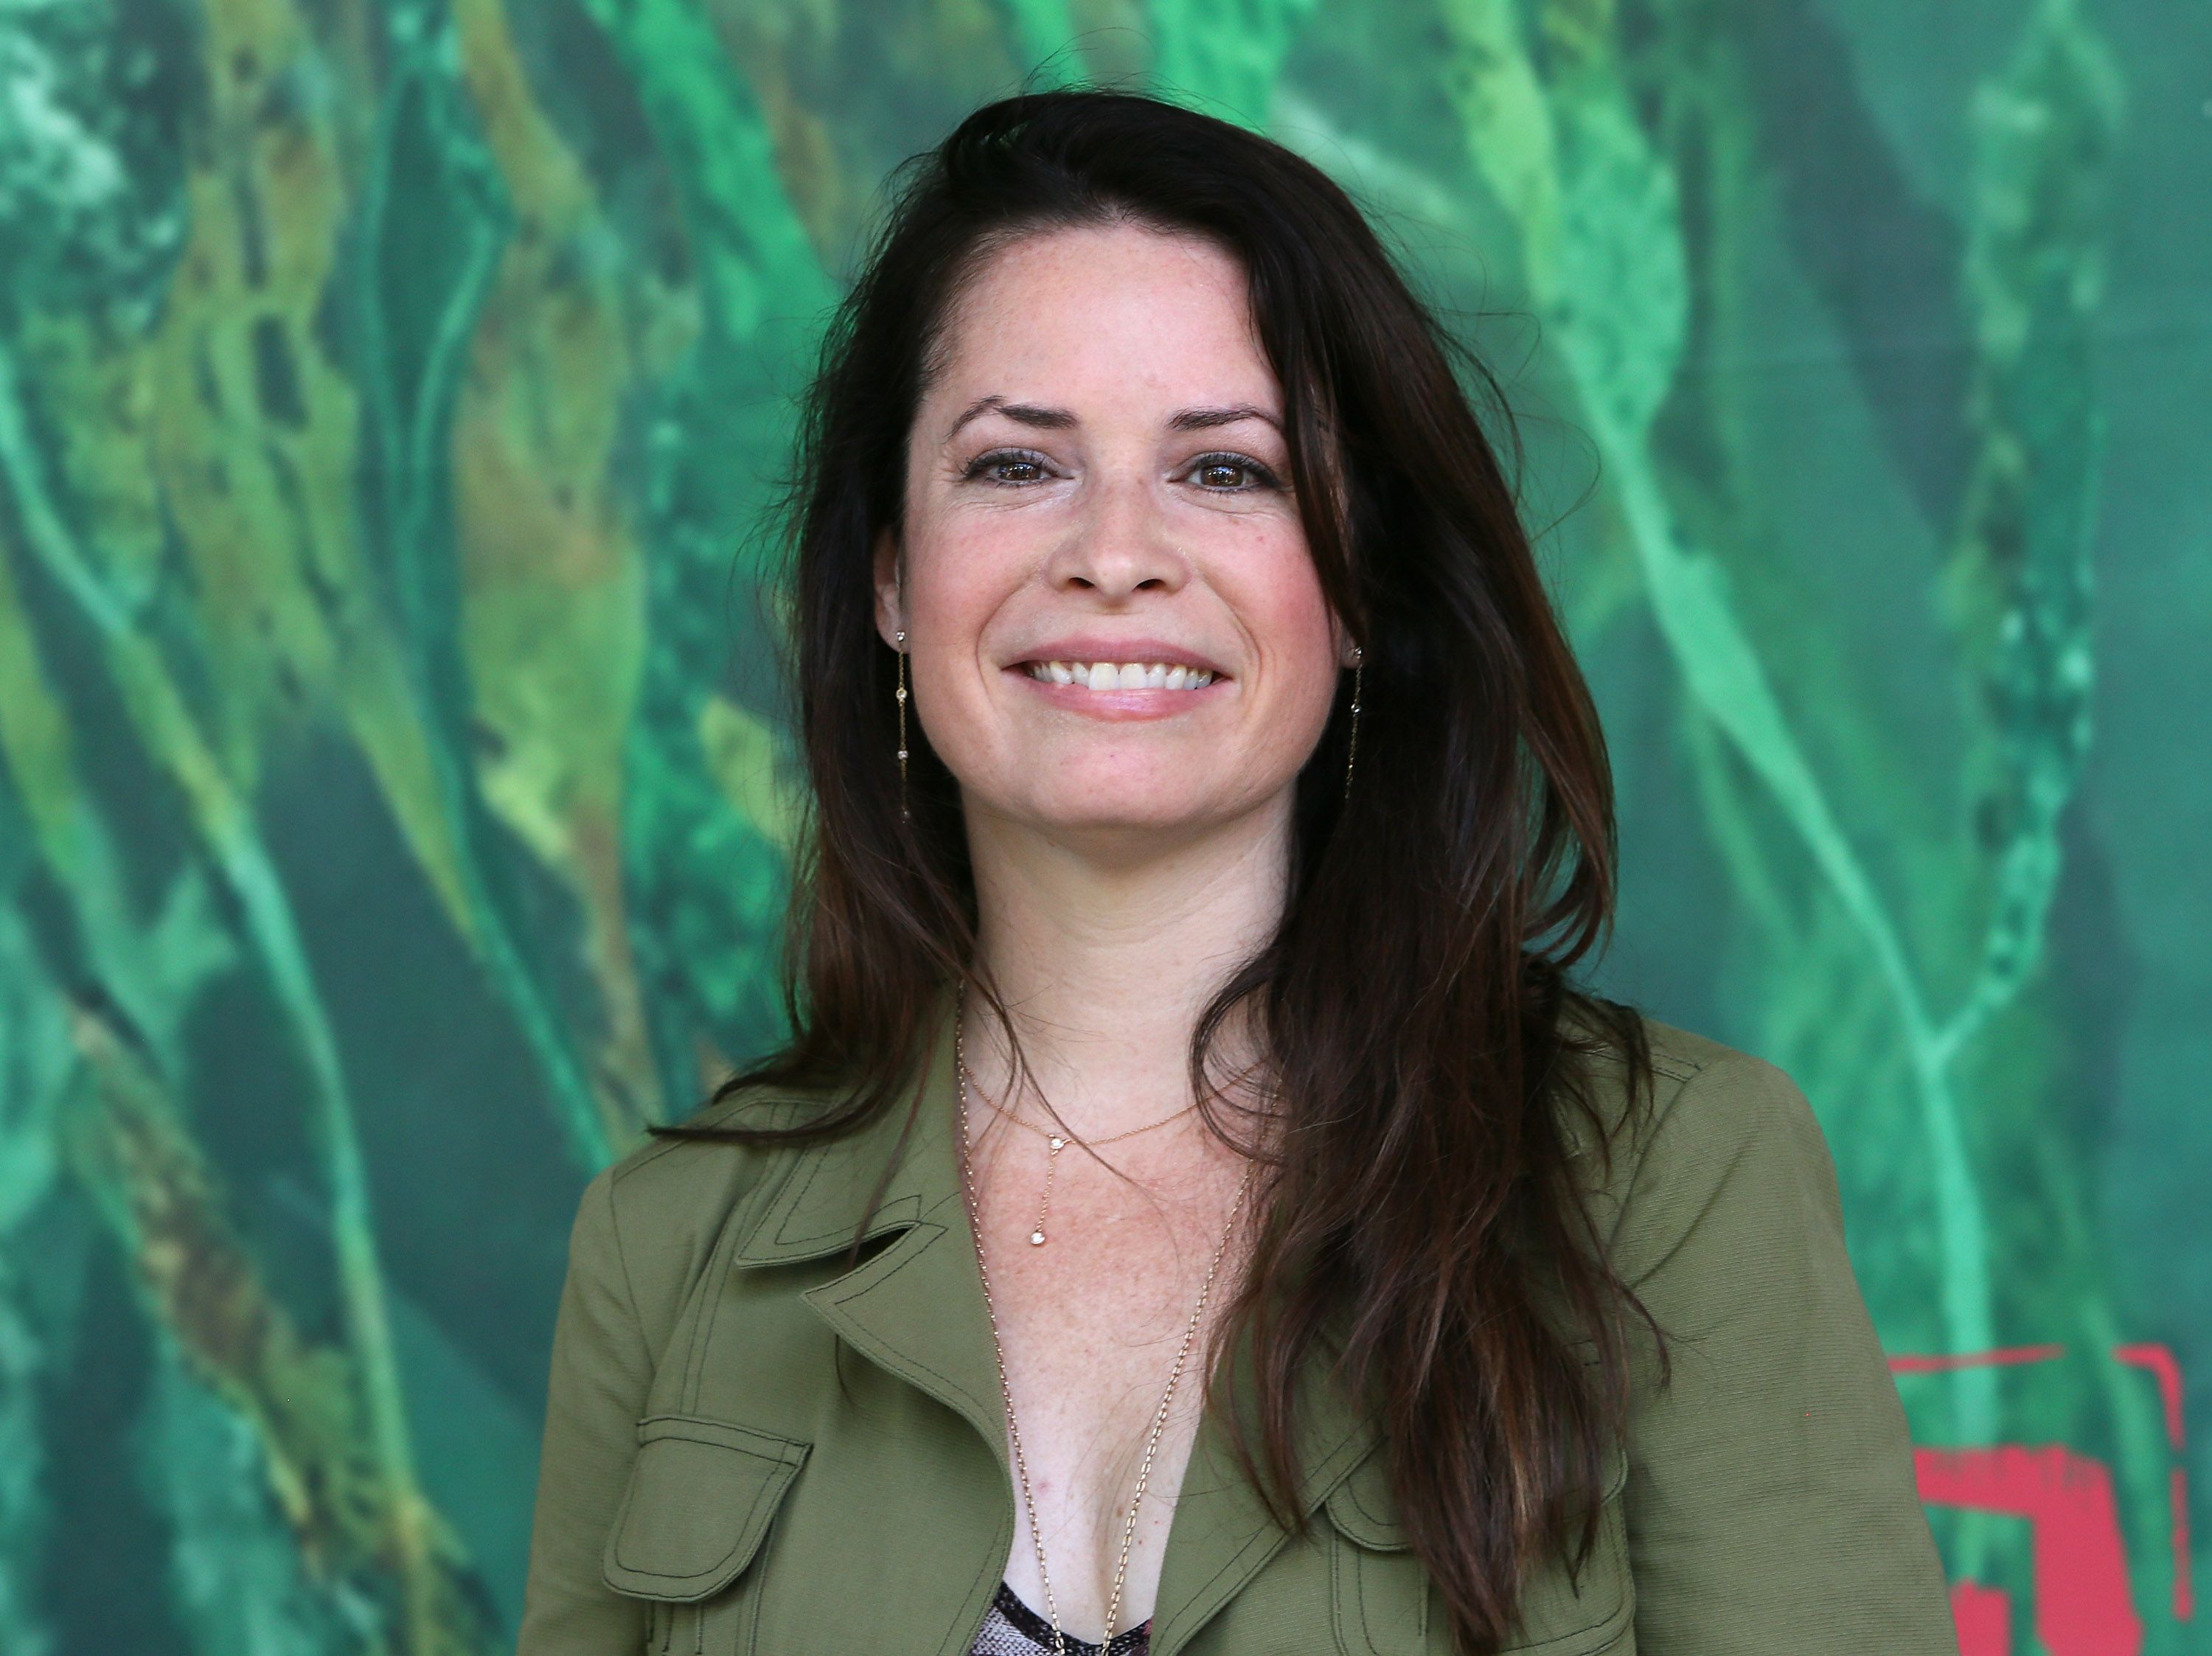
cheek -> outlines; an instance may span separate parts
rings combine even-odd
[[[984,633],[1020,579],[1018,561],[1002,555],[986,537],[965,535],[954,541],[927,535],[910,543],[908,594],[910,658],[908,665],[917,712],[945,713],[954,728],[972,722],[973,713],[951,717],[948,710],[969,705],[982,687],[978,670]],[[957,730],[947,729],[948,740]]]
[[[1270,658],[1282,693],[1308,709],[1316,727],[1326,719],[1338,673],[1329,604],[1303,545],[1285,559],[1279,575],[1253,588],[1246,607],[1264,652]]]
[[[968,529],[957,531],[927,516],[909,525],[907,578],[908,607],[917,652],[939,658],[972,649],[974,640],[1005,582],[1000,571],[1007,561],[988,537]]]

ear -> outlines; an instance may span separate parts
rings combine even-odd
[[[897,634],[906,624],[902,598],[902,575],[900,553],[895,532],[888,527],[878,531],[874,545],[872,565],[877,629],[886,645],[898,649]]]

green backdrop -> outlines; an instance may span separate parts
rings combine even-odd
[[[890,167],[1024,76],[1136,80],[1267,130],[1346,182],[1510,385],[1528,443],[1528,507],[1607,718],[1621,790],[1627,894],[1601,986],[1790,1070],[1836,1149],[1856,1262],[1922,1447],[1922,1483],[1975,1653],[2211,1650],[2188,1564],[2212,1415],[2210,873],[2212,589],[2206,450],[2212,431],[2212,9],[2177,0],[0,0],[0,1647],[15,1655],[490,1651],[512,1647],[566,1225],[585,1178],[768,1038],[791,786],[755,572],[796,385]]]

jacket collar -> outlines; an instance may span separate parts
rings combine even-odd
[[[911,1113],[896,1104],[849,1134],[800,1147],[787,1175],[754,1217],[735,1251],[735,1258],[750,1265],[789,1263],[822,1258],[849,1246],[880,1179],[883,1196],[868,1221],[863,1240],[923,1222],[948,1228],[956,1216],[968,1234],[954,1138],[957,1106],[953,1065],[952,1003],[948,992],[932,1017],[928,1049],[922,1061],[918,1107]]]
[[[919,1077],[920,1109],[890,1108],[850,1135],[805,1146],[735,1250],[738,1261],[764,1265],[823,1258],[849,1246],[879,1178],[884,1189],[863,1240],[900,1233],[890,1246],[802,1295],[836,1333],[860,1354],[953,1410],[981,1435],[1007,1477],[1008,1516],[1013,1495],[1004,1405],[957,1156],[957,1105],[952,1040],[953,996],[941,997]],[[1153,1656],[1174,1656],[1287,1539],[1243,1476],[1226,1425],[1212,1409],[1201,1419],[1171,1524],[1152,1628]],[[1376,1426],[1316,1363],[1303,1390],[1297,1434],[1302,1514],[1312,1514],[1329,1491],[1381,1442]],[[1249,1420],[1255,1393],[1245,1343],[1237,1346],[1223,1394]]]
[[[861,1234],[865,1241],[896,1234],[896,1240],[850,1270],[805,1292],[805,1300],[848,1346],[957,1410],[1005,1460],[1005,1412],[957,1158],[952,996],[946,992],[933,1014],[918,1081],[918,1107],[895,1103],[850,1134],[805,1145],[734,1252],[739,1262],[786,1264],[839,1254],[851,1245],[880,1181],[883,1193]]]

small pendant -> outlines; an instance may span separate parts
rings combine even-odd
[[[1064,1137],[1055,1135],[1047,1135],[1048,1149],[1047,1178],[1036,1226],[1028,1237],[1031,1246],[1042,1246],[1048,1240],[1043,1227],[1049,1206],[1054,1170],[1056,1166],[1057,1155],[1065,1144]]]

